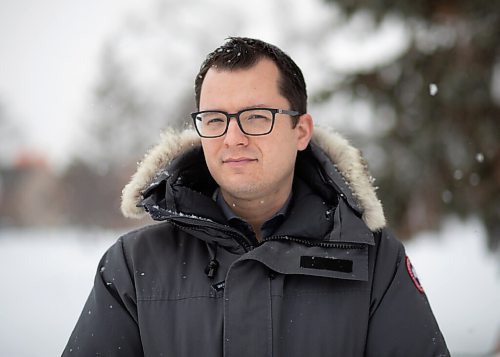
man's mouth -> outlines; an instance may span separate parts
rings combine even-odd
[[[223,164],[229,164],[234,165],[250,163],[258,160],[255,159],[246,157],[238,157],[236,158],[229,158],[222,160]]]

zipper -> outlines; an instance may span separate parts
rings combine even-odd
[[[261,244],[268,241],[288,241],[297,243],[302,244],[308,246],[316,246],[326,248],[353,249],[363,249],[366,245],[362,243],[339,243],[323,241],[309,240],[303,239],[287,236],[281,235],[283,236],[273,236],[262,239]]]
[[[254,247],[248,239],[243,235],[236,232],[237,231],[228,230],[225,226],[217,224],[206,224],[204,221],[204,225],[209,227],[214,228],[222,232],[231,238],[232,238],[247,252],[253,249]],[[170,221],[173,225],[181,229],[188,229],[196,231],[201,231],[201,229],[197,228],[201,224],[184,225],[177,222],[173,219],[165,219]],[[191,218],[187,220],[192,220],[197,223],[203,220],[198,220]]]
[[[256,247],[250,242],[247,237],[235,230],[232,230],[231,228],[215,222],[198,218],[187,216],[176,215],[163,209],[163,208],[158,207],[154,208],[161,214],[154,214],[154,219],[160,221],[164,221],[169,220],[175,227],[182,229],[189,229],[197,231],[201,231],[196,227],[203,226],[216,229],[222,232],[231,238],[232,238],[247,252],[251,250]],[[182,220],[180,222],[175,218],[179,218]],[[186,223],[185,225],[179,222]]]

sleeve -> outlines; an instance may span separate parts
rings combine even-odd
[[[142,356],[143,352],[138,325],[136,297],[134,283],[124,252],[123,241],[121,237],[104,255],[99,264],[94,281],[94,285],[68,342],[61,356]]]
[[[365,356],[405,356],[409,357],[440,356],[450,356],[443,336],[436,321],[424,291],[408,258],[402,244],[385,231],[382,230],[374,264],[373,280],[369,326]]]

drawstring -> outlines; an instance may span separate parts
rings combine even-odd
[[[211,244],[207,244],[211,260],[209,262],[204,271],[208,278],[213,279],[216,273],[219,266],[219,263],[216,258],[217,254],[218,245],[217,243]],[[214,247],[215,244],[215,249]]]

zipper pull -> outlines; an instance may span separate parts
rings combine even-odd
[[[205,274],[206,274],[208,278],[213,279],[213,278],[215,275],[219,266],[219,263],[215,258],[211,260],[205,269]]]

